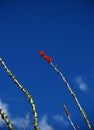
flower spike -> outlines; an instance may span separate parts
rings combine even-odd
[[[48,56],[41,50],[40,49],[39,53],[43,59],[44,58],[48,63],[51,63],[52,62],[52,58]]]
[[[66,106],[63,102],[62,105],[66,114],[69,121],[73,129],[74,130],[76,130],[76,126],[75,128],[74,124],[71,119],[70,115]]]
[[[69,115],[69,113],[67,109],[65,104],[63,102],[62,105],[64,109],[67,116]]]
[[[76,95],[73,91],[65,77],[62,73],[57,67],[58,66],[56,66],[52,63],[52,59],[46,55],[45,54],[42,50],[39,52],[42,57],[47,61],[49,62],[47,63],[51,63],[50,64],[55,71],[60,75],[63,81],[68,89],[68,90],[72,96],[76,103],[78,107],[78,108],[80,111],[84,119],[84,120],[86,123],[89,129],[89,130],[93,130],[92,129],[91,125],[88,119],[86,114],[80,104],[77,97],[76,96]],[[48,59],[45,57],[47,57],[51,60],[46,60]]]

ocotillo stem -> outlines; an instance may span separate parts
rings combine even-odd
[[[59,74],[66,85],[70,93],[73,97],[80,111],[81,112],[84,119],[89,129],[90,130],[92,130],[92,128],[86,115],[86,114],[82,108],[75,94],[72,90],[69,84],[59,69],[57,69],[57,67],[51,62],[50,64],[58,74]]]
[[[6,115],[3,111],[4,110],[0,109],[0,115],[1,117],[5,122],[9,129],[10,130],[14,130],[14,126],[12,125],[11,125],[10,121]]]
[[[68,110],[65,104],[63,102],[62,104],[64,109],[68,119],[70,123],[74,130],[76,130],[76,129],[70,117],[69,111]]]
[[[70,123],[74,130],[76,130],[76,129],[69,115],[67,116]]]
[[[31,104],[34,118],[33,127],[34,125],[34,130],[39,130],[38,125],[38,118],[35,105],[32,97],[28,91],[27,92],[26,88],[23,87],[12,73],[8,68],[2,59],[0,57],[0,61],[2,65],[5,70],[15,83],[21,90],[26,96],[29,101],[30,105]]]
[[[28,123],[29,113],[27,113],[24,125],[24,130],[26,130],[27,125]]]

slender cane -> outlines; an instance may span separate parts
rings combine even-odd
[[[28,123],[29,117],[29,113],[27,113],[24,125],[24,130],[26,130],[27,125]]]
[[[9,119],[8,118],[8,117],[0,107],[0,115],[1,117],[5,122],[9,129],[10,130],[14,130],[14,126],[11,124]]]
[[[64,103],[62,103],[62,105],[64,109],[68,119],[73,129],[74,130],[76,130],[76,127],[75,127],[73,122],[72,121],[69,113]]]
[[[42,58],[43,58],[52,66],[55,71],[59,74],[66,85],[66,86],[68,89],[70,93],[73,97],[78,107],[78,108],[80,111],[87,125],[89,130],[92,130],[92,128],[88,119],[85,112],[84,111],[81,106],[75,94],[71,88],[65,77],[64,77],[62,73],[52,62],[52,58],[48,56],[41,50],[40,50],[39,54],[40,54]]]
[[[38,125],[38,118],[35,105],[32,97],[28,91],[27,92],[26,88],[23,87],[12,73],[8,68],[3,60],[0,58],[0,61],[2,65],[6,72],[7,74],[8,72],[8,74],[12,79],[14,82],[26,96],[29,101],[29,102],[31,105],[33,113],[34,120],[33,124],[34,128],[34,130],[39,130]]]

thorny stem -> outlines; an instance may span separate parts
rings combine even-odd
[[[26,88],[23,87],[12,73],[8,68],[3,60],[0,58],[0,61],[3,67],[8,74],[13,80],[14,82],[26,96],[29,101],[30,105],[31,103],[33,114],[34,120],[33,124],[34,128],[34,130],[39,130],[38,125],[38,118],[35,105],[32,97],[28,91],[27,92]]]
[[[76,129],[69,115],[67,116],[70,123],[74,130],[76,130]]]
[[[66,85],[70,93],[73,97],[80,111],[81,112],[84,119],[89,129],[90,130],[92,130],[92,128],[86,115],[86,114],[82,108],[75,94],[72,90],[69,84],[59,69],[57,69],[57,67],[51,62],[50,64],[58,74],[59,74]]]
[[[6,115],[3,111],[4,110],[0,109],[0,115],[1,117],[5,122],[9,129],[10,130],[14,130],[14,126],[10,123],[10,121]]]
[[[62,104],[65,112],[70,123],[73,129],[76,130],[76,128],[73,123],[70,116],[69,111],[68,112],[67,108],[64,103]]]

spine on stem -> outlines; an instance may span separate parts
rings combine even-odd
[[[5,122],[9,130],[14,130],[14,126],[13,126],[8,118],[8,117],[0,107],[0,115],[1,117]]]

